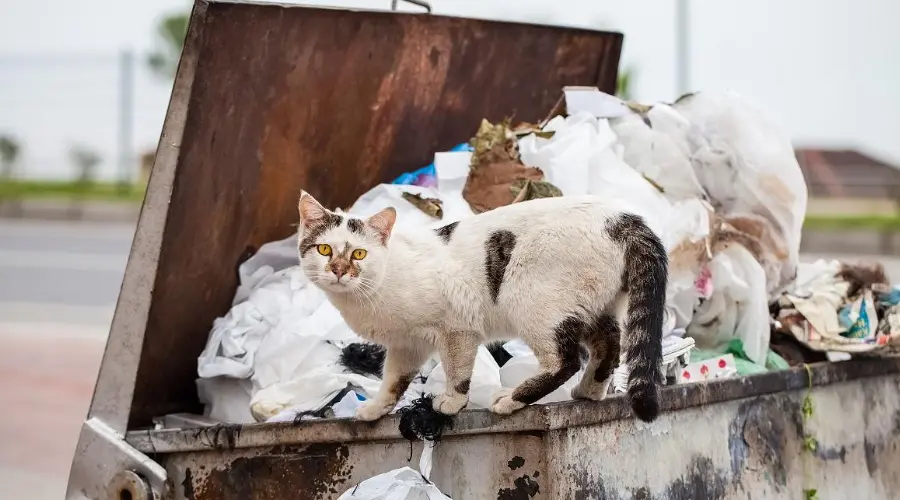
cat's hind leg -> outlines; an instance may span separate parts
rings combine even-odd
[[[618,322],[614,316],[609,314],[602,314],[597,317],[589,331],[585,335],[584,342],[590,353],[590,359],[580,382],[572,391],[572,397],[576,399],[586,399],[598,401],[606,397],[613,373],[619,361],[620,351],[620,328]]]
[[[541,372],[524,381],[513,390],[505,389],[494,395],[491,409],[494,413],[507,415],[539,400],[556,389],[578,372],[581,366],[579,347],[587,326],[583,320],[574,316],[565,319],[554,328],[521,333],[521,338],[533,349],[541,368]]]
[[[436,396],[433,402],[433,409],[447,415],[455,415],[467,405],[469,400],[468,394],[470,387],[472,373],[478,347],[483,337],[474,332],[448,332],[438,336],[437,345],[446,376],[446,384],[444,393]]]

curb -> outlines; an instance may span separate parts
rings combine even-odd
[[[137,221],[141,207],[141,203],[86,200],[31,199],[21,200],[0,200],[0,218],[13,219],[32,219],[58,221],[126,222],[133,223]]]

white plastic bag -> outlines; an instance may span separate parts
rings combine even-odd
[[[692,123],[692,162],[698,178],[713,202],[717,212],[726,217],[755,214],[768,220],[780,240],[777,244],[787,255],[778,258],[781,268],[776,281],[768,284],[767,290],[772,293],[788,283],[794,277],[799,261],[799,250],[801,231],[807,204],[807,188],[789,137],[778,125],[736,93],[730,92],[699,92],[680,100],[673,107]]]
[[[685,139],[690,129],[690,121],[666,104],[655,104],[644,116],[634,113],[612,120],[611,124],[620,144],[624,147],[624,159],[631,167],[653,181],[664,189],[664,196],[671,201],[694,199],[704,195],[704,191],[695,173],[690,160],[690,151]]]
[[[409,467],[402,467],[370,478],[349,489],[338,498],[338,500],[451,500],[449,496],[444,495],[434,484],[426,480],[422,474]]]
[[[211,378],[197,378],[196,383],[199,399],[205,406],[204,415],[217,421],[229,423],[252,423],[256,422],[249,409],[252,387],[251,381],[244,379],[238,379],[227,377],[215,377]]]
[[[767,296],[765,292],[766,281],[763,269],[750,253],[742,245],[731,245],[716,255],[709,264],[713,294],[698,307],[687,330],[687,334],[695,339],[700,349],[722,350],[732,338],[741,338],[746,353],[751,361],[764,366],[769,346],[770,332]]]
[[[470,384],[468,409],[481,409],[490,408],[492,396],[502,388],[500,377],[500,369],[490,352],[483,346],[479,346],[477,352]],[[446,374],[444,370],[443,363],[439,363],[429,374],[425,387],[425,392],[429,394],[438,395],[442,394],[446,386]]]

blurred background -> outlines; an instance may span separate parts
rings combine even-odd
[[[5,1],[0,18],[0,388],[5,409],[0,416],[0,492],[4,498],[62,498],[80,423],[86,413],[167,104],[191,5],[186,0],[45,0],[41,2]],[[822,256],[880,259],[896,281],[900,276],[900,224],[900,125],[900,67],[895,62],[900,49],[900,3],[893,0],[717,0],[598,2],[594,0],[431,0],[433,13],[615,30],[626,35],[618,85],[620,96],[645,102],[670,101],[691,90],[732,88],[754,101],[792,135],[811,195],[803,246],[806,260]],[[297,3],[388,10],[391,0],[334,0]],[[400,1],[399,11],[422,10]]]

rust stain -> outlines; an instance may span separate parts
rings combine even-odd
[[[347,489],[352,467],[348,463],[349,451],[346,445],[311,445],[305,448],[286,446],[272,448],[269,452],[258,456],[237,458],[225,467],[211,470],[204,477],[196,479],[190,490],[195,500],[220,500],[231,499],[264,500],[283,500],[286,494],[292,498],[323,500],[335,498]]]
[[[200,412],[195,386],[196,360],[205,343],[213,320],[228,311],[238,282],[232,266],[248,248],[288,236],[296,222],[296,195],[304,188],[328,207],[346,207],[372,186],[429,163],[435,152],[470,138],[483,116],[496,120],[512,114],[524,120],[539,120],[556,100],[563,85],[594,85],[604,73],[603,90],[613,91],[621,38],[618,34],[438,16],[410,16],[387,13],[213,2],[208,5],[201,38],[190,40],[186,52],[198,54],[190,102],[177,104],[188,107],[164,236],[128,427],[149,426],[153,416],[179,411]]]

